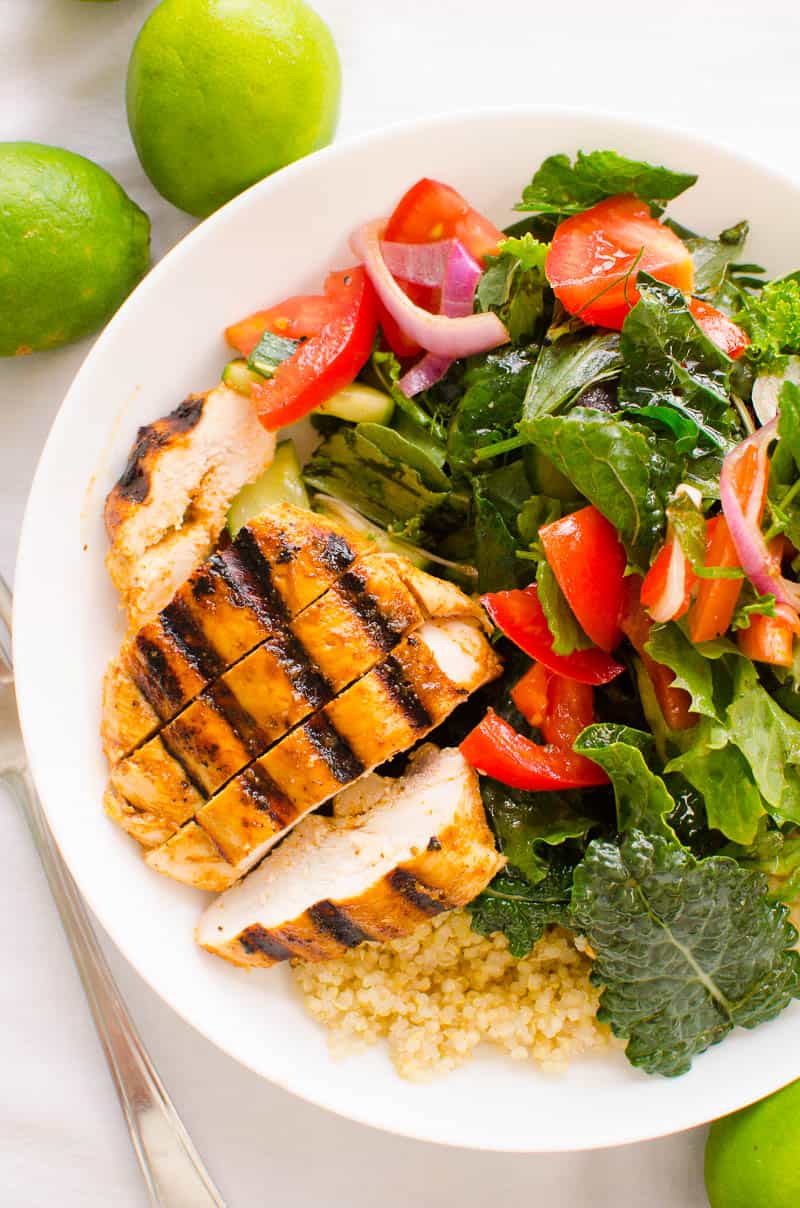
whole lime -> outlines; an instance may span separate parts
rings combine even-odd
[[[337,124],[340,89],[340,65],[335,43],[324,21],[301,0],[163,0],[146,21],[133,48],[127,76],[127,107],[130,130],[142,165],[156,188],[173,204],[202,218],[257,180],[330,142]]]
[[[0,356],[11,356],[59,346],[89,334],[107,320],[148,269],[150,220],[106,171],[84,157],[62,149],[29,142],[0,143]]]
[[[705,1152],[705,1181],[711,1208],[798,1208],[800,1201],[800,1080],[755,1104],[711,1125]]]

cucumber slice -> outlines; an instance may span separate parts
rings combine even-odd
[[[251,392],[251,388],[254,383],[263,382],[263,376],[250,368],[247,361],[243,358],[237,358],[226,365],[222,374],[222,382],[230,388],[249,397]]]
[[[300,345],[299,341],[275,335],[266,331],[248,358],[249,367],[266,377],[271,377],[277,366],[294,355]]]
[[[354,423],[371,423],[385,425],[391,420],[395,405],[393,399],[383,392],[367,385],[356,382],[344,388],[316,408],[317,412]]]
[[[227,527],[233,537],[248,520],[275,504],[285,502],[303,508],[309,508],[309,501],[302,479],[300,466],[293,442],[286,440],[278,444],[272,463],[258,479],[242,488],[231,504],[227,519]]]

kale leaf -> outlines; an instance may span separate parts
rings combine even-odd
[[[565,216],[581,212],[606,197],[624,193],[632,193],[649,204],[652,212],[657,215],[662,212],[665,204],[693,185],[697,179],[697,175],[674,172],[666,168],[627,158],[613,151],[598,150],[588,153],[578,152],[573,165],[566,154],[552,155],[545,160],[523,192],[522,201],[514,208],[524,211]]]
[[[554,848],[569,839],[584,838],[595,824],[594,820],[581,812],[580,794],[564,794],[553,792],[528,792],[516,790],[488,778],[481,778],[481,791],[484,805],[498,839],[500,848],[512,867],[524,876],[533,886],[548,874],[549,864],[543,847]]]
[[[567,864],[553,863],[545,877],[533,886],[527,879],[511,870],[499,873],[489,885],[469,906],[472,929],[485,937],[501,931],[507,936],[510,954],[518,958],[525,958],[550,924],[569,925],[570,898],[572,885],[572,867]]]
[[[769,901],[765,876],[740,867],[734,860],[715,855],[701,860],[669,840],[634,830],[619,844],[595,839],[575,871],[571,913],[597,955],[591,978],[603,988],[599,1018],[610,1024],[615,1034],[628,1040],[626,1055],[632,1064],[650,1073],[674,1076],[688,1071],[693,1057],[724,1038],[736,1025],[751,1028],[778,1015],[800,991],[800,957],[793,949],[798,934],[787,920],[787,907]]]
[[[497,505],[487,494],[484,481],[477,476],[473,482],[474,510],[475,515],[474,526],[475,563],[478,571],[478,592],[487,592],[504,590],[517,585],[522,571],[522,563],[517,558],[517,542]]]
[[[545,292],[547,281],[544,272],[544,262],[549,248],[528,233],[519,238],[511,237],[501,243],[497,255],[486,257],[487,267],[479,281],[476,291],[477,310],[494,311],[504,323],[514,344],[527,343],[533,340],[545,310]]]
[[[613,332],[601,332],[588,330],[565,335],[543,348],[536,362],[524,402],[521,430],[524,434],[526,425],[543,415],[551,414],[578,398],[581,392],[592,386],[617,376],[622,366],[619,336]]]
[[[491,445],[515,433],[532,370],[534,353],[525,349],[508,348],[496,353],[490,353],[481,361],[471,364],[463,379],[464,392],[452,416],[447,437],[447,456],[454,473],[467,473],[475,464],[475,454],[480,448]]]
[[[685,298],[678,290],[641,272],[636,280],[641,297],[625,319],[620,344],[624,363],[619,381],[618,400],[630,414],[667,426],[675,436],[679,452],[698,457],[710,447],[725,450],[739,421],[729,399],[729,380],[732,363],[716,344],[703,334],[689,311]]]
[[[574,407],[570,412],[560,416],[545,415],[524,425],[524,434],[574,485],[577,491],[597,507],[618,530],[634,563],[643,568],[648,565],[650,550],[664,530],[666,500],[677,485],[682,468],[673,451],[644,426],[586,408]]]

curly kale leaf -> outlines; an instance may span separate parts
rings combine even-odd
[[[572,886],[572,867],[566,864],[554,864],[543,879],[533,886],[527,879],[511,870],[498,874],[486,889],[469,905],[472,929],[485,937],[501,931],[507,936],[510,954],[518,958],[526,957],[549,924],[569,925],[570,898]]]
[[[666,203],[693,185],[697,179],[696,175],[671,171],[666,168],[627,158],[609,150],[599,150],[588,153],[578,152],[573,164],[566,154],[552,155],[545,160],[523,192],[522,201],[516,206],[516,210],[564,216],[581,212],[606,197],[624,193],[632,193],[649,204],[654,215],[661,214]]]
[[[786,355],[800,353],[800,280],[794,274],[769,283],[756,295],[742,294],[742,309],[735,317],[748,333],[751,342],[746,351],[748,357],[762,365],[774,363]]]
[[[596,954],[592,980],[603,988],[599,1018],[610,1024],[615,1034],[628,1040],[626,1054],[631,1063],[650,1073],[672,1076],[687,1072],[695,1055],[723,1039],[736,1026],[751,1028],[778,1015],[800,991],[800,958],[793,948],[798,935],[787,919],[787,908],[768,899],[765,876],[739,867],[733,859],[715,856],[700,860],[666,839],[634,830],[619,844],[596,840],[590,844],[583,862],[575,869],[572,908],[575,922],[584,931]]]

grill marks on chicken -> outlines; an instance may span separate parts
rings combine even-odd
[[[477,607],[456,588],[419,571],[400,557],[362,552],[338,526],[284,504],[246,525],[232,545],[209,558],[178,591],[167,607],[128,641],[106,682],[104,738],[113,767],[105,803],[108,814],[150,850],[147,860],[157,870],[206,889],[232,883],[257,861],[299,819],[369,770],[410,746],[442,720],[470,692],[498,673],[499,665],[484,636]]]
[[[167,608],[126,641],[118,658],[111,663],[105,681],[102,733],[104,748],[112,763],[133,750],[195,698],[219,673],[269,637],[320,596],[354,563],[364,548],[342,528],[289,505],[279,505],[244,527],[231,545],[209,557],[178,590]]]
[[[384,940],[410,933],[422,920],[468,901],[481,891],[504,863],[485,820],[476,774],[457,751],[427,747],[418,752],[405,776],[396,781],[373,774],[342,794],[342,809],[335,800],[333,819],[316,815],[305,819],[267,860],[239,884],[221,895],[203,914],[197,932],[198,942],[211,952],[237,965],[268,966],[291,957],[313,960],[330,959],[367,940]]]

